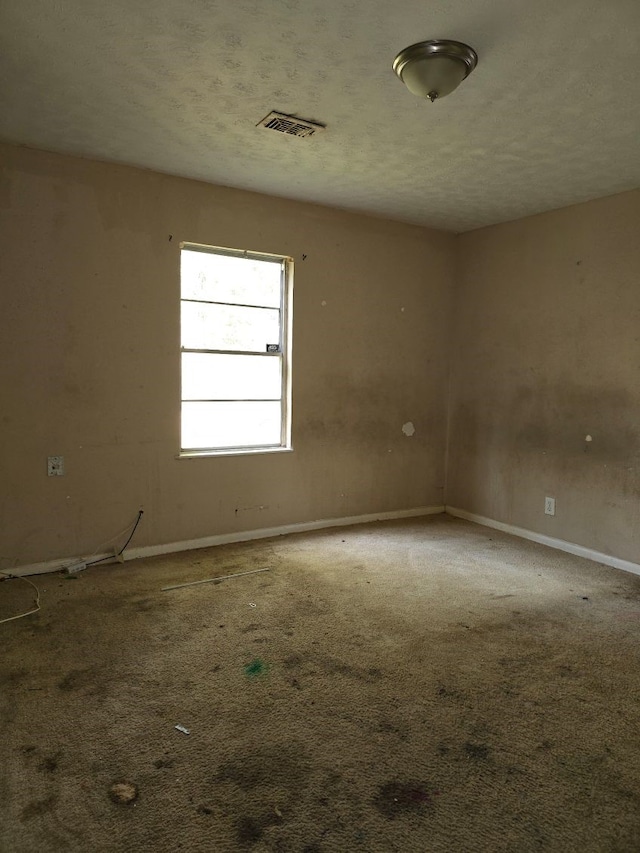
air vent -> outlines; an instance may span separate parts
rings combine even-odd
[[[320,131],[324,130],[324,126],[319,124],[295,117],[275,112],[271,112],[258,123],[257,127],[263,127],[267,129],[299,137],[309,137]]]

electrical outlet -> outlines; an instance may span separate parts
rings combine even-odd
[[[48,476],[64,476],[64,456],[49,456],[47,459],[47,472]]]
[[[544,510],[546,515],[555,516],[555,509],[556,503],[555,498],[551,497],[545,497],[545,508]]]

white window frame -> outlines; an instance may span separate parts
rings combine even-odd
[[[261,356],[268,358],[279,358],[281,362],[281,432],[280,443],[276,445],[198,448],[182,448],[182,423],[180,418],[180,451],[177,458],[192,458],[216,456],[243,455],[292,451],[291,433],[292,381],[292,318],[293,296],[293,275],[294,263],[293,258],[288,256],[227,248],[189,242],[180,242],[180,259],[184,250],[281,264],[280,311],[280,351],[276,353],[266,351],[262,353],[217,349],[207,350],[184,347],[180,344],[180,374],[181,378],[180,409],[184,401],[182,393],[182,354],[192,352],[219,353],[229,355],[241,355]],[[180,275],[180,310],[182,305],[182,281]],[[219,303],[231,305],[235,303]]]

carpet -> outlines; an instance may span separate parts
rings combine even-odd
[[[91,568],[70,580],[56,573],[33,578],[41,592],[41,612],[0,626],[2,646],[0,707],[2,778],[0,785],[0,850],[10,853],[141,851],[345,853],[454,853],[539,851],[617,853],[640,851],[640,578],[444,515],[314,532]],[[0,619],[32,606],[32,590],[19,580],[0,581]],[[270,571],[172,591],[160,590],[166,585],[264,568]]]

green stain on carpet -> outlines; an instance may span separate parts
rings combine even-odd
[[[260,659],[256,658],[244,667],[245,675],[249,678],[254,678],[266,675],[268,671],[268,664]]]

